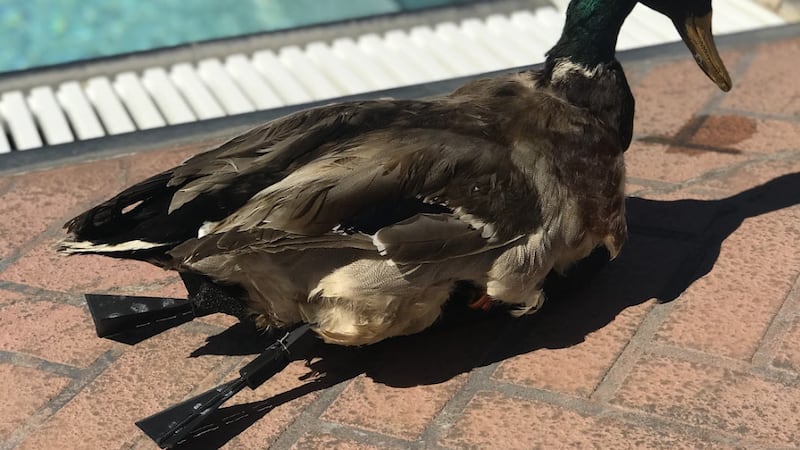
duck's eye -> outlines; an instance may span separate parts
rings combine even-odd
[[[480,190],[481,190],[479,186],[475,185],[474,187],[473,185],[472,192],[475,193],[480,192]]]

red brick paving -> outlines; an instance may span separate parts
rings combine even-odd
[[[695,437],[677,434],[669,431],[643,427],[614,418],[589,416],[553,405],[505,395],[499,392],[484,391],[476,394],[467,406],[461,418],[439,444],[446,448],[497,448],[521,450],[535,448],[597,448],[632,449],[661,447],[671,449],[678,448],[691,449],[712,447],[711,443]]]
[[[741,438],[743,443],[777,446],[797,446],[800,441],[800,417],[797,413],[797,406],[800,401],[800,389],[777,382],[708,364],[695,363],[667,358],[648,356],[637,364],[619,391],[614,403],[634,408],[690,425],[717,430]]]
[[[301,437],[291,448],[294,450],[301,450],[311,448],[316,448],[334,450],[377,450],[388,447],[383,447],[360,443],[356,441],[344,439],[328,434],[322,434],[310,433]]]
[[[43,301],[20,301],[0,309],[0,329],[15,331],[0,335],[0,350],[30,355],[50,361],[77,367],[87,367],[103,353],[112,347],[115,343],[95,338],[92,320],[86,321],[86,313],[83,308],[71,305],[54,303]],[[52,318],[49,320],[40,320],[44,317]]]
[[[787,40],[780,43],[772,43],[763,45],[754,54],[754,58],[746,72],[736,80],[736,88],[729,93],[722,102],[722,106],[744,111],[780,115],[797,118],[800,114],[800,85],[788,79],[789,75],[797,72],[797,61],[795,57],[800,51],[800,41],[794,40]]]
[[[118,161],[111,160],[80,165],[11,177],[12,188],[0,196],[0,216],[5,217],[12,217],[16,219],[0,221],[0,258],[10,257],[11,251],[26,243],[49,227],[62,225],[54,223],[72,213],[78,213],[91,200],[99,200],[106,193],[125,187],[120,180],[122,173]]]
[[[7,364],[0,364],[0,372],[3,382],[0,386],[0,398],[4,399],[0,404],[0,438],[4,439],[10,435],[13,430],[23,424],[37,411],[43,407],[64,388],[70,383],[70,379],[35,369]]]
[[[800,88],[800,81],[794,74],[800,55],[800,37],[725,52],[736,85],[731,93],[723,95],[700,73],[688,57],[628,63],[637,100],[636,140],[627,155],[632,198],[628,206],[631,239],[618,259],[579,290],[552,298],[541,313],[519,320],[491,317],[448,322],[427,333],[360,350],[318,346],[311,369],[299,361],[254,392],[243,391],[220,415],[243,417],[202,436],[206,446],[239,449],[335,448],[340,449],[405,448],[800,448],[800,352]],[[233,377],[250,352],[241,337],[206,338],[234,324],[228,317],[213,315],[130,346],[96,338],[80,294],[88,291],[177,296],[186,294],[174,275],[141,264],[86,257],[63,258],[52,253],[62,221],[128,184],[166,168],[211,143],[191,145],[0,178],[0,328],[0,369],[4,382],[0,412],[1,449],[85,448],[152,449],[156,446],[132,424],[137,420]],[[204,355],[188,357],[202,346]]]
[[[662,181],[670,183],[679,183],[696,179],[712,171],[748,160],[746,155],[717,152],[712,152],[686,147],[665,145],[660,143],[642,142],[635,142],[628,151],[626,155],[626,162],[629,176],[644,179]]]
[[[699,71],[692,59],[686,59],[658,64],[632,88],[636,101],[635,134],[641,136],[656,136],[669,138],[674,136],[691,123],[697,112],[702,110],[710,100],[721,95],[716,87]],[[723,57],[728,67],[732,69],[738,64],[740,57],[739,52],[723,52]]]
[[[794,207],[747,219],[733,234],[726,239],[712,270],[686,290],[659,332],[659,338],[684,347],[697,349],[709,354],[747,360],[754,354],[766,330],[797,278],[797,270],[800,265],[800,247],[797,243],[797,229],[791,228],[790,224],[800,222],[800,208]]]
[[[126,286],[164,282],[174,279],[174,274],[143,262],[112,259],[96,256],[68,257],[55,253],[57,239],[45,239],[20,258],[0,275],[4,281],[12,282],[50,290],[61,290],[69,292],[89,292],[110,291]],[[42,273],[47,273],[48,277],[41,277]]]
[[[418,438],[430,422],[465,382],[465,378],[461,375],[443,383],[409,387],[401,391],[395,388],[377,383],[362,376],[353,380],[326,411],[321,419],[412,441]]]
[[[797,345],[800,340],[800,318],[794,320],[792,327],[782,338],[777,351],[771,363],[775,367],[788,370],[794,372],[800,372],[800,346]]]
[[[178,329],[169,331],[131,347],[109,367],[26,439],[18,448],[33,449],[51,448],[57,442],[60,448],[80,449],[117,448],[126,448],[140,438],[140,433],[130,418],[135,417],[142,418],[183,399],[201,384],[213,369],[225,360],[223,356],[186,357],[190,351],[202,344],[204,337]],[[219,381],[215,379],[206,382],[206,389]]]

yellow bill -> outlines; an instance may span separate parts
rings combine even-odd
[[[712,13],[710,12],[703,16],[690,16],[686,18],[684,23],[674,23],[684,41],[692,53],[696,61],[700,67],[710,79],[716,83],[721,90],[726,92],[730,90],[732,86],[731,79],[722,59],[719,54],[712,33]]]

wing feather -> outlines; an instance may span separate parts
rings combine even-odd
[[[373,242],[381,254],[388,257],[397,264],[406,264],[439,262],[449,259],[479,253],[503,246],[520,238],[521,235],[505,241],[493,239],[485,235],[482,229],[475,229],[468,223],[463,221],[452,215],[442,214],[435,215],[427,214],[420,214],[397,224],[383,228],[374,235]]]

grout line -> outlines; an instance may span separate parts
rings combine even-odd
[[[420,436],[420,442],[424,448],[440,448],[438,443],[462,415],[468,404],[472,400],[476,393],[482,390],[491,390],[497,383],[493,381],[492,376],[501,363],[508,358],[482,366],[477,366],[470,372],[466,381],[446,403],[435,417],[429,423],[426,428]],[[516,336],[527,331],[519,321],[513,321],[510,326],[495,339],[493,345],[485,352],[485,359],[505,346],[509,340],[514,340]]]
[[[617,356],[593,391],[590,396],[593,401],[607,403],[612,399],[627,377],[630,371],[640,358],[652,341],[662,324],[676,305],[675,301],[667,303],[656,304],[646,315],[628,342]]]
[[[446,403],[436,416],[431,420],[420,435],[419,440],[422,447],[428,449],[442,448],[438,443],[445,436],[447,432],[461,417],[464,411],[477,392],[486,389],[488,385],[492,383],[491,377],[501,362],[497,362],[489,365],[475,368],[469,374],[466,381]]]
[[[698,437],[729,445],[737,445],[741,438],[729,435],[714,429],[696,426],[653,413],[620,405],[605,403],[598,403],[593,400],[541,389],[500,382],[494,382],[489,389],[507,396],[544,403],[562,409],[575,412],[581,415],[599,418],[610,418],[617,419],[626,423],[657,431],[665,430],[693,437]]]
[[[701,185],[709,181],[723,179],[738,171],[746,168],[777,161],[791,160],[797,156],[798,152],[794,150],[780,151],[782,152],[759,154],[752,154],[752,158],[741,162],[732,164],[711,170],[695,178],[683,182],[679,184],[679,189]]]
[[[17,352],[0,350],[0,363],[5,363],[17,366],[35,369],[59,376],[75,379],[80,377],[84,369],[70,365],[46,360],[38,357]]]
[[[504,395],[521,399],[530,400],[573,411],[586,416],[595,416],[600,415],[609,408],[609,405],[604,405],[582,397],[550,390],[500,381],[493,380],[491,384],[487,384],[484,390],[489,391],[498,392]]]
[[[36,248],[37,246],[51,238],[59,240],[65,236],[63,229],[63,224],[69,220],[93,206],[108,199],[108,194],[99,194],[75,205],[69,209],[62,215],[50,221],[44,230],[21,244],[16,246],[8,257],[0,259],[0,278],[4,271],[16,263],[30,251]],[[128,174],[121,162],[123,158],[119,158],[117,163],[120,167],[120,171],[124,174]],[[77,164],[67,166],[76,166],[84,163],[82,162]],[[55,247],[50,250],[56,254]]]
[[[54,415],[117,360],[124,352],[120,349],[111,349],[102,354],[94,363],[84,370],[63,390],[35,413],[22,425],[16,428],[5,440],[0,446],[0,450],[11,450],[15,448]]]
[[[86,303],[84,299],[83,295],[68,292],[54,291],[29,285],[6,281],[0,281],[0,288],[12,292],[22,294],[26,296],[25,301],[42,302],[52,302],[81,307],[85,307]],[[16,303],[23,300],[10,301],[10,305]]]
[[[11,254],[7,257],[0,260],[0,276],[7,269],[16,263],[30,251],[36,248],[36,247],[50,238],[63,236],[62,225],[66,220],[59,218],[52,221],[43,231],[24,242],[20,245],[16,246]],[[56,252],[55,247],[50,250],[54,253]]]
[[[279,435],[274,442],[269,445],[269,448],[279,450],[291,448],[298,439],[308,431],[320,429],[330,429],[343,426],[324,421],[320,417],[324,412],[338,397],[344,390],[353,378],[349,378],[335,385],[321,390],[319,395],[315,400],[305,407],[302,411]],[[382,439],[387,437],[376,433],[374,434]],[[366,433],[359,429],[358,433]]]
[[[776,313],[773,317],[764,334],[759,342],[751,359],[753,365],[757,367],[767,369],[771,367],[770,363],[776,348],[779,343],[779,339],[787,334],[793,323],[796,318],[796,313],[800,308],[800,275],[797,276],[788,292],[783,302]]]
[[[702,189],[722,193],[731,194],[730,189],[709,187],[707,185],[708,182],[727,178],[732,174],[743,169],[753,167],[778,161],[789,161],[797,159],[800,155],[799,151],[791,149],[774,153],[751,153],[752,158],[736,163],[710,170],[699,176],[685,181],[673,183],[661,182],[663,187],[654,187],[640,191],[637,196],[642,196],[646,198],[646,194],[668,194],[689,188]]]
[[[709,441],[714,444],[741,448],[744,444],[742,441],[747,439],[742,437],[724,432],[717,429],[694,425],[676,420],[671,419],[667,417],[645,411],[632,409],[622,406],[614,405],[607,409],[601,416],[618,419],[630,424],[654,431],[665,431]]]
[[[624,381],[633,366],[649,346],[653,345],[653,339],[661,325],[666,319],[676,304],[672,302],[668,304],[656,305],[647,315],[616,360],[609,368],[605,375],[592,394],[593,399],[600,402],[607,402],[611,400]],[[746,161],[719,171],[711,171],[702,176],[692,180],[679,184],[676,190],[695,185],[711,179],[716,178],[749,165],[754,165],[773,158],[773,156],[765,156],[756,160]],[[682,259],[683,264],[691,259],[705,257],[706,250],[691,252]],[[774,158],[781,158],[780,154]],[[703,110],[711,106],[707,105]]]
[[[648,188],[667,189],[671,189],[675,187],[675,183],[661,180],[655,180],[647,178],[633,177],[626,177],[626,182],[640,185]]]
[[[758,367],[753,365],[747,361],[716,355],[709,354],[695,349],[680,347],[668,344],[657,344],[648,349],[648,353],[654,355],[666,356],[671,358],[693,363],[712,366],[728,370],[737,372],[769,381],[782,384],[788,387],[796,387],[800,382],[800,374],[774,369],[767,367]]]
[[[387,435],[372,431],[360,429],[344,425],[318,420],[316,426],[308,431],[316,430],[330,434],[338,438],[352,441],[377,447],[383,449],[389,448],[410,449],[423,448],[418,443]]]

